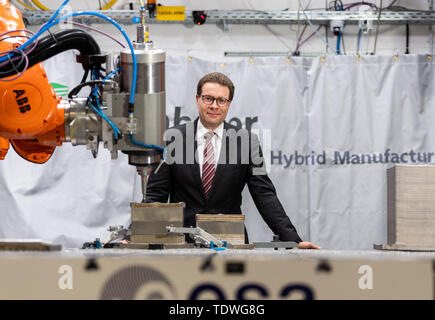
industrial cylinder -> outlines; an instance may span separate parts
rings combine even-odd
[[[163,136],[166,128],[165,73],[165,51],[153,48],[151,43],[136,45],[135,52],[137,64],[137,78],[135,96],[134,112],[133,116],[137,121],[137,130],[134,135],[135,140],[151,145],[164,146]],[[161,151],[153,149],[141,149],[137,150],[122,150],[129,154],[129,163],[138,166],[146,166],[158,162],[162,155]],[[121,53],[121,92],[127,93],[131,91],[133,75],[133,57],[131,52],[127,50]]]
[[[147,49],[135,50],[137,65],[137,74],[136,93],[141,94],[149,94],[163,92],[165,91],[165,53],[163,50],[150,48],[152,49]],[[126,92],[130,92],[132,83],[133,71],[133,58],[130,51],[121,52],[121,62],[122,78],[121,91]]]

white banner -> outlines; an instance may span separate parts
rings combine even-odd
[[[318,58],[258,58],[235,63],[220,64],[186,57],[167,57],[166,69],[167,115],[169,126],[197,118],[195,99],[197,81],[207,72],[220,71],[228,75],[235,83],[235,95],[226,120],[234,125],[258,130],[260,135],[270,129],[272,140],[261,140],[270,164],[270,176],[275,185],[279,198],[301,237],[325,248],[346,249],[370,249],[375,244],[386,243],[386,169],[396,164],[429,164],[435,162],[435,133],[430,124],[435,121],[434,100],[434,62],[424,55],[405,55],[396,59],[391,56],[372,56],[359,59],[349,56]],[[73,147],[66,144],[57,149],[52,159],[42,166],[25,162],[11,150],[4,161],[0,162],[0,237],[41,238],[74,247],[98,237],[103,240],[109,235],[106,230],[109,225],[129,225],[129,201],[141,201],[139,180],[134,167],[128,165],[123,153],[118,160],[112,162],[107,151],[101,148],[96,161],[85,147]],[[246,215],[248,233],[251,241],[269,241],[273,236],[256,209],[246,187],[241,211]],[[50,81],[72,86],[80,81],[83,71],[71,55],[71,63],[57,63],[56,59],[66,59],[60,55],[45,64]],[[65,74],[75,80],[70,84],[64,79]]]

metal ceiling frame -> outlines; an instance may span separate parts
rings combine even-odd
[[[266,24],[270,25],[275,24],[307,24],[306,15],[312,23],[318,25],[328,25],[331,20],[341,20],[348,24],[357,24],[362,20],[371,20],[375,24],[381,24],[392,25],[396,24],[429,25],[435,24],[435,11],[382,11],[380,15],[375,11],[365,14],[358,11],[338,11],[316,10],[306,10],[305,14],[301,11],[265,11],[243,10],[208,10],[206,24]],[[106,10],[104,11],[96,11],[109,17],[122,24],[133,24],[137,14],[137,10]],[[55,11],[37,11],[23,10],[22,15],[28,25],[40,25],[48,21]],[[177,24],[194,25],[191,11],[185,10],[186,17],[184,21],[159,21],[154,18],[146,20],[151,24]],[[97,23],[107,23],[107,21],[93,17],[74,17],[74,21],[90,24]]]

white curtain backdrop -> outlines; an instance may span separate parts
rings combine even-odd
[[[325,248],[344,249],[371,249],[374,243],[386,243],[386,169],[396,164],[434,164],[435,155],[430,160],[427,153],[434,152],[435,132],[430,123],[435,122],[434,99],[434,62],[426,55],[408,55],[399,57],[385,56],[362,57],[343,56],[320,58],[284,58],[276,57],[247,59],[240,62],[223,64],[185,57],[168,56],[166,66],[167,113],[170,126],[196,118],[195,94],[197,81],[207,72],[220,71],[228,75],[236,85],[235,96],[226,119],[233,124],[258,130],[278,196],[301,237]],[[45,165],[35,165],[24,161],[11,150],[4,161],[0,162],[0,238],[39,238],[53,241],[67,247],[81,247],[82,242],[108,238],[108,225],[129,225],[129,202],[141,200],[139,178],[122,153],[116,161],[111,160],[108,152],[101,145],[97,160],[83,146],[75,147],[65,143]],[[83,72],[70,52],[54,58],[45,64],[50,81],[73,86],[80,80]],[[272,239],[272,233],[260,217],[246,187],[242,209],[251,241],[268,241]],[[69,63],[57,63],[69,59]]]

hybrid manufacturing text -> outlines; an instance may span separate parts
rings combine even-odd
[[[301,153],[297,151],[289,154],[282,151],[270,151],[270,161],[271,165],[280,165],[286,168],[297,166],[318,165],[349,165],[372,164],[427,164],[432,163],[435,159],[435,152],[417,152],[413,150],[400,153],[392,152],[391,149],[387,149],[383,152],[365,153],[353,153],[349,150],[341,151],[323,151],[319,153],[314,151],[308,154]]]

